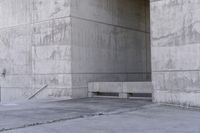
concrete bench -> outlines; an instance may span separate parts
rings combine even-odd
[[[100,97],[104,96],[109,97],[128,98],[140,98],[138,99],[145,98],[150,98],[152,93],[152,83],[150,82],[90,82],[88,85],[88,96],[91,97]]]

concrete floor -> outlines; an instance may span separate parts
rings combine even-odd
[[[115,99],[109,99],[93,98],[91,99],[83,99],[64,101],[66,100],[58,101],[44,101],[27,103],[16,105],[0,105],[0,131],[8,133],[67,133],[65,132],[74,133],[134,133],[170,133],[168,132],[177,133],[200,133],[200,127],[199,125],[200,121],[200,110],[188,110],[174,107],[158,105],[152,103],[148,101],[142,101]]]

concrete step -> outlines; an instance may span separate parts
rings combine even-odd
[[[88,96],[91,97],[109,97],[126,98],[145,99],[151,99],[152,95],[152,83],[150,82],[90,82],[88,85]]]

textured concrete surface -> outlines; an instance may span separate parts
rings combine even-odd
[[[71,32],[69,13],[70,4],[68,0],[2,0],[0,3],[0,60],[1,63],[0,68],[0,88],[1,94],[0,98],[2,102],[21,100],[26,100],[43,86],[48,84],[48,87],[38,95],[35,98],[60,97],[64,96],[66,97],[71,95],[71,74],[67,74],[71,72],[71,48],[70,44]]]
[[[74,98],[87,97],[87,82],[105,82],[144,81],[151,80],[151,62],[152,62],[154,97],[155,102],[179,104],[187,106],[200,106],[200,63],[199,59],[200,51],[199,45],[200,39],[200,12],[199,8],[200,4],[199,0],[150,0],[150,8],[149,10],[149,0],[56,0],[1,0],[0,5],[0,90],[0,100],[4,101],[26,100],[44,85],[49,85],[35,98],[63,97]],[[151,48],[150,45],[150,23],[151,25]],[[151,17],[151,24],[149,21]]]
[[[73,133],[120,133],[124,132],[129,133],[137,132],[138,133],[170,133],[168,132],[177,133],[200,133],[199,121],[200,123],[200,110],[188,109],[152,104],[151,102],[139,101],[123,100],[111,99],[80,99],[80,100],[49,102],[41,102],[34,105],[34,103],[26,105],[20,105],[20,109],[16,106],[17,107],[0,106],[0,114],[5,114],[4,119],[0,119],[0,128],[11,128],[4,133],[64,133],[68,132]],[[30,125],[24,126],[20,128],[14,128],[24,124],[22,123],[25,122]],[[34,124],[29,123],[38,122]],[[56,107],[52,108],[52,105]],[[59,121],[52,121],[57,120]]]
[[[61,97],[78,98],[87,96],[87,83],[90,81],[105,81],[109,82],[118,81],[145,81],[151,79],[149,31],[149,2],[145,0],[90,0],[1,0],[0,5],[0,70],[0,75],[1,101],[5,102],[19,100],[25,100],[27,99],[45,85],[49,85],[40,93],[34,98],[39,99],[53,97]]]
[[[87,96],[87,82],[109,82],[132,81],[144,81],[151,80],[150,67],[149,62],[150,64],[150,50],[149,35],[149,27],[147,26],[149,23],[149,13],[148,8],[149,4],[147,0],[118,0],[114,1],[110,0],[72,0],[71,12],[72,32],[72,85],[73,89],[72,94],[73,97],[81,97]]]
[[[151,46],[152,52],[152,64],[154,91],[154,98],[155,102],[164,102],[168,103],[181,104],[187,106],[200,106],[200,83],[199,72],[200,64],[199,60],[200,48],[200,15],[199,17],[200,9],[199,11],[200,1],[198,0],[153,0],[151,3],[151,32],[152,42]]]
[[[0,105],[0,131],[8,130],[27,127],[32,126],[47,124],[61,121],[65,121],[69,120],[101,115],[106,115],[110,114],[123,112],[131,110],[135,110],[141,108],[146,105],[153,104],[149,101],[138,101],[123,99],[125,100],[119,99],[105,99],[95,98],[92,98],[88,99],[69,100],[55,101],[45,101],[27,102],[19,104],[6,104]]]
[[[118,97],[121,98],[127,98],[132,94],[152,94],[153,89],[152,86],[152,82],[90,82],[88,85],[88,96],[90,97],[95,96],[95,94],[100,92],[101,93],[114,93],[118,94]]]

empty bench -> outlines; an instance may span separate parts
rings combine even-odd
[[[110,97],[123,98],[127,98],[144,99],[151,99],[152,95],[152,83],[150,82],[92,82],[88,84],[88,96],[91,97]]]

